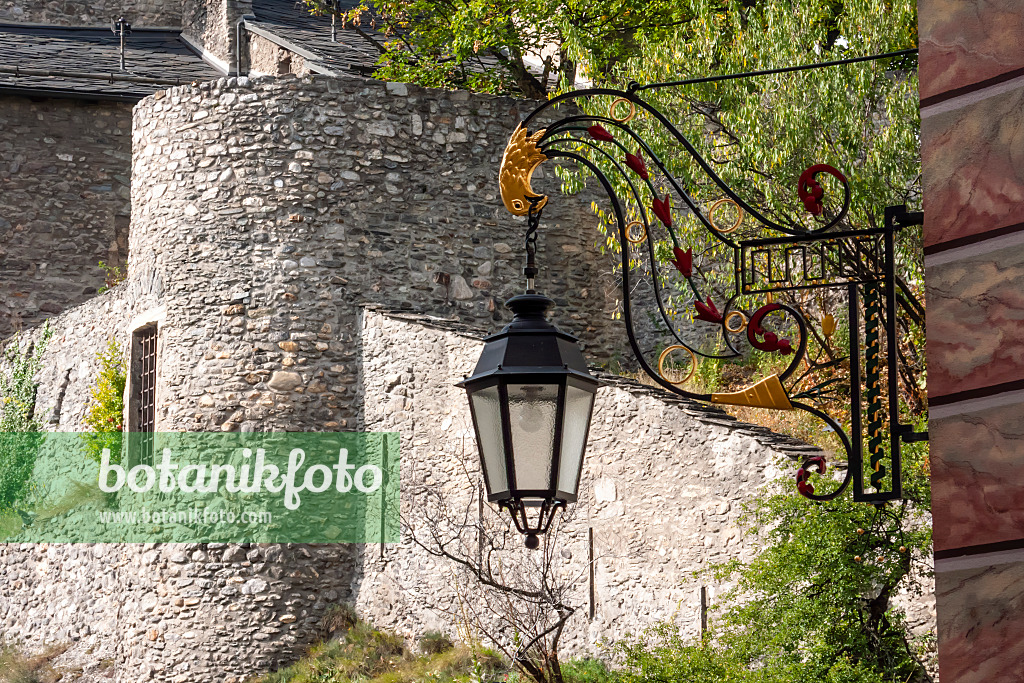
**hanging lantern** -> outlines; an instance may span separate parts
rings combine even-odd
[[[560,331],[544,317],[554,302],[533,292],[511,298],[507,303],[515,319],[499,333],[488,337],[473,375],[457,385],[467,390],[489,500],[510,512],[517,529],[526,536],[527,548],[539,547],[538,535],[547,532],[557,510],[577,501],[581,469],[598,381],[590,375],[576,338]]]

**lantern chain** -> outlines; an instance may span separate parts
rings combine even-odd
[[[535,201],[531,200],[528,216],[528,227],[525,238],[525,247],[527,255],[527,260],[523,272],[527,280],[527,294],[535,293],[535,279],[539,271],[535,262],[540,214]]]

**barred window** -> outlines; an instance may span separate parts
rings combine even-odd
[[[138,439],[141,448],[135,459],[138,463],[153,465],[153,439],[151,435],[155,432],[156,420],[157,343],[157,325],[149,325],[136,331],[133,336],[133,358],[132,369],[133,375],[131,384],[133,389],[134,430],[142,435]]]

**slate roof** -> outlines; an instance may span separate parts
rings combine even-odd
[[[306,58],[308,66],[315,71],[339,75],[344,73],[367,76],[373,73],[380,51],[377,46],[383,44],[384,36],[374,28],[370,21],[366,20],[358,27],[337,25],[337,42],[331,42],[331,17],[311,15],[303,3],[292,0],[253,0],[253,12],[256,19],[247,19],[245,25],[248,30],[265,37]],[[341,9],[352,9],[359,4],[356,0],[340,0]]]
[[[254,19],[246,19],[246,28],[306,58],[308,66],[314,71],[336,75],[351,74],[366,76],[372,75],[385,38],[370,18],[365,18],[359,27],[337,25],[337,42],[331,42],[331,17],[311,15],[302,2],[295,0],[253,0]],[[479,64],[469,65],[469,69],[491,68],[497,64],[492,58],[482,57]],[[358,7],[358,0],[339,0],[342,10]]]
[[[179,31],[160,29],[135,29],[127,40],[127,70],[122,72],[119,66],[119,38],[108,29],[28,25],[0,23],[0,94],[137,101],[161,89],[180,84],[215,79],[224,75],[201,58],[182,38]],[[371,76],[385,38],[368,17],[358,26],[338,26],[336,43],[331,41],[331,21],[329,17],[311,15],[300,0],[253,0],[253,16],[245,19],[245,27],[250,31],[304,57],[311,71],[335,75]],[[355,8],[359,0],[340,0],[342,9]],[[470,68],[491,68],[493,61],[486,59]]]
[[[223,75],[207,63],[182,40],[178,31],[137,29],[127,38],[126,61],[127,71],[121,72],[119,64],[119,38],[108,29],[56,27],[0,24],[0,93],[135,101],[175,84],[211,80]],[[38,72],[48,72],[61,75],[39,75]],[[125,76],[134,80],[115,80]],[[14,68],[20,73],[5,73]]]

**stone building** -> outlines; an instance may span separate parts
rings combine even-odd
[[[510,99],[366,80],[367,39],[352,33],[331,42],[329,23],[302,15],[288,2],[221,0],[123,3],[95,0],[60,5],[0,2],[0,42],[15,62],[0,69],[0,286],[4,336],[20,325],[31,339],[45,317],[53,326],[39,397],[56,432],[80,430],[100,351],[112,336],[137,359],[147,338],[156,340],[152,411],[157,431],[394,430],[401,432],[403,488],[438,483],[456,496],[471,496],[477,483],[458,474],[475,459],[465,400],[453,384],[472,369],[482,336],[509,318],[501,302],[520,291],[523,224],[506,215],[497,197],[497,166],[510,130],[530,105]],[[433,606],[456,598],[443,565],[407,541],[392,547],[268,545],[0,545],[0,633],[29,647],[69,641],[89,673],[108,660],[118,681],[231,681],[293,661],[318,637],[320,619],[332,603],[349,602],[374,621],[411,637],[442,623]],[[739,555],[751,547],[738,530],[740,504],[776,478],[778,462],[806,454],[809,447],[639,384],[607,376],[598,395],[579,510],[566,542],[565,571],[582,577],[566,641],[579,652],[660,619],[674,619],[691,635],[701,628],[697,570],[708,561]],[[609,361],[626,340],[615,315],[617,285],[610,260],[594,247],[596,222],[587,195],[551,203],[540,242],[542,289],[556,300],[558,326],[580,336],[592,361]],[[105,25],[116,13],[132,22],[126,73],[119,72],[117,40]],[[103,293],[98,261],[125,265],[126,279]],[[132,375],[128,391],[130,428],[143,378]]]

